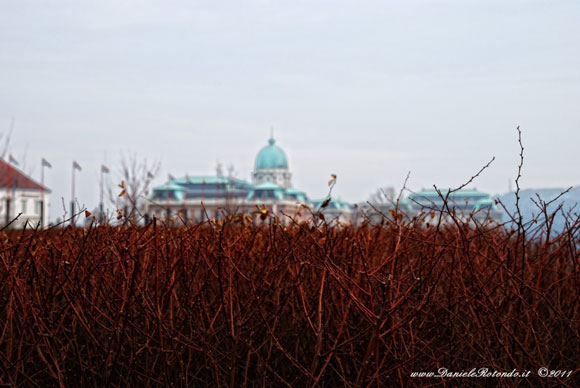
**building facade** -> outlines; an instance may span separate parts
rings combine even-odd
[[[366,222],[378,223],[394,209],[394,205],[390,203],[375,204],[362,203],[357,206],[335,198],[325,204],[325,200],[311,200],[305,192],[293,187],[292,178],[286,154],[271,137],[265,146],[260,149],[255,159],[251,182],[221,175],[209,176],[188,176],[178,179],[172,178],[163,185],[153,188],[149,203],[147,213],[149,217],[179,219],[185,223],[198,223],[210,219],[220,219],[232,214],[250,214],[261,211],[275,216],[284,223],[311,219],[313,214],[322,213],[326,222],[338,224],[358,224]],[[501,222],[502,214],[490,195],[476,190],[461,190],[451,194],[448,202],[450,210],[461,218],[484,222],[492,221]],[[433,210],[441,209],[443,202],[435,190],[422,190],[399,201],[399,211],[409,219],[431,214]],[[450,217],[445,217],[444,222]]]
[[[40,223],[43,228],[48,226],[48,220],[49,198],[50,190],[38,183],[18,169],[0,158],[0,226],[3,227],[7,225],[12,228],[35,227]]]
[[[441,215],[443,223],[452,222],[451,214],[460,220],[468,222],[476,222],[480,224],[492,222],[496,224],[502,222],[502,211],[489,194],[473,189],[462,189],[449,194],[446,207],[441,196],[445,197],[447,192],[442,190],[441,195],[436,191],[423,189],[410,195],[399,202],[398,209],[399,213],[408,219],[417,217],[424,218],[426,222],[431,222],[431,214],[435,215],[437,218]],[[374,222],[380,222],[385,216],[390,217],[392,211],[395,207],[393,203],[371,204],[361,204],[361,213],[357,218],[361,221],[365,219]]]
[[[170,217],[174,220],[179,217],[183,223],[197,223],[209,219],[220,219],[232,214],[250,214],[261,211],[277,217],[282,223],[290,223],[310,218],[314,205],[305,192],[293,187],[287,155],[276,143],[275,139],[270,138],[267,143],[258,153],[255,159],[251,182],[219,175],[211,176],[188,176],[177,179],[171,179],[163,185],[153,188],[148,207],[147,215],[162,219]]]

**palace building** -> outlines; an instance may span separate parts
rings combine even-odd
[[[230,214],[239,213],[249,214],[260,209],[266,208],[269,214],[275,215],[284,222],[288,223],[292,222],[291,217],[295,220],[309,219],[310,209],[314,209],[323,201],[311,201],[305,192],[293,187],[287,155],[276,143],[272,136],[267,143],[257,154],[251,183],[239,179],[218,174],[214,176],[187,176],[177,179],[171,179],[163,185],[153,188],[147,214],[158,218],[175,217],[179,216],[184,222],[201,222],[207,219],[219,219]],[[342,221],[349,221],[353,206],[339,201],[332,201],[326,210],[333,215],[331,219],[337,218]]]
[[[400,200],[398,207],[399,211],[408,219],[416,217],[422,218],[427,222],[431,222],[431,214],[435,215],[437,222],[441,214],[443,224],[452,222],[449,212],[459,219],[465,222],[482,224],[491,222],[497,224],[501,223],[503,213],[491,195],[474,189],[457,190],[449,193],[446,205],[443,199],[448,194],[446,189],[440,193],[433,189],[424,189],[418,192],[412,193],[407,197]],[[394,210],[394,204],[389,202],[380,204],[372,203],[362,205],[361,210],[369,220],[375,223],[380,223],[381,219],[390,214],[390,210]]]
[[[166,183],[153,189],[146,214],[161,219],[179,219],[186,223],[198,223],[208,219],[220,219],[231,214],[250,214],[261,209],[266,209],[268,213],[276,216],[284,223],[308,219],[320,209],[326,221],[358,224],[364,222],[379,223],[394,207],[393,203],[376,204],[363,202],[357,206],[334,198],[321,210],[324,200],[311,200],[305,192],[294,187],[286,153],[276,143],[272,136],[266,145],[260,149],[256,157],[250,182],[221,174],[202,176],[187,176],[177,179],[171,177]],[[473,220],[479,222],[501,222],[502,213],[490,195],[473,189],[465,189],[452,193],[449,198],[448,206],[460,218]],[[399,203],[399,209],[408,218],[421,217],[443,207],[443,202],[435,190],[423,190],[402,199]]]

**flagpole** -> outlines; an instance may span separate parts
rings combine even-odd
[[[74,204],[75,196],[75,166],[73,161],[72,176],[72,188],[71,207],[71,225],[75,226],[75,216],[74,218],[75,210],[75,202]]]
[[[186,175],[186,181],[184,193],[184,223],[187,227],[188,216],[187,199],[187,192],[189,184],[189,177],[190,176]]]
[[[9,181],[7,189],[7,210],[6,225],[10,224],[11,219],[10,214],[10,209],[12,202],[12,197],[15,197],[15,193],[13,191],[13,174],[13,167],[9,165]]]
[[[204,207],[205,191],[205,179],[203,179],[202,183],[201,202],[201,215],[200,222],[204,223],[203,222],[205,217]]]
[[[102,223],[104,219],[104,214],[103,185],[104,175],[103,168],[101,165],[100,178],[100,213],[99,218],[101,222]]]
[[[218,194],[220,190],[221,186],[217,182],[215,185],[214,198],[215,203],[214,210],[214,219],[217,220],[219,215],[218,200]]]
[[[6,165],[8,180],[6,187],[6,210],[5,225],[8,225],[10,222],[10,203],[11,177],[12,175],[11,170],[11,166],[7,163]]]
[[[40,224],[41,228],[44,228],[45,221],[44,223],[45,218],[44,214],[45,210],[44,209],[45,205],[44,200],[45,202],[44,173],[44,169],[45,165],[43,160],[41,160],[41,195]]]

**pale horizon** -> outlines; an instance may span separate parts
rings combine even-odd
[[[164,184],[169,173],[175,176],[215,174],[216,161],[234,165],[238,178],[249,180],[256,155],[269,139],[271,126],[278,145],[286,152],[294,186],[316,199],[327,195],[329,174],[339,175],[333,195],[349,202],[362,202],[380,187],[392,186],[399,190],[410,170],[409,189],[458,187],[495,156],[496,161],[469,186],[493,194],[505,193],[517,173],[519,154],[516,126],[522,127],[525,154],[521,188],[558,188],[578,185],[580,102],[580,3],[572,1],[422,1],[394,2],[300,1],[289,3],[258,0],[241,2],[221,1],[192,5],[184,0],[159,3],[144,0],[127,5],[108,0],[86,6],[69,0],[41,7],[34,1],[5,1],[0,7],[0,133],[6,135],[14,121],[10,152],[36,181],[40,179],[40,161],[43,156],[54,166],[46,171],[45,185],[52,190],[50,219],[62,216],[60,201],[70,202],[72,161],[76,160],[84,170],[77,174],[77,200],[91,209],[98,207],[100,164],[117,172],[121,153],[132,153],[163,165],[153,185]],[[111,185],[119,183],[116,174],[110,174]]]

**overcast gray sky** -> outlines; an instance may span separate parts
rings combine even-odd
[[[315,198],[325,196],[329,174],[339,175],[335,193],[346,201],[363,201],[379,186],[401,186],[407,171],[411,171],[410,188],[455,186],[467,180],[494,155],[497,161],[473,185],[491,193],[507,192],[508,180],[515,177],[518,155],[516,126],[521,124],[526,148],[523,187],[555,187],[579,183],[580,151],[580,2],[571,0],[343,1],[136,1],[101,0],[95,1],[0,1],[0,132],[6,132],[15,118],[11,153],[20,158],[27,149],[26,169],[38,179],[42,155],[53,164],[45,182],[53,191],[52,217],[58,216],[60,197],[70,200],[71,160],[76,159],[84,168],[78,176],[78,200],[91,208],[97,205],[99,165],[105,162],[116,171],[121,152],[133,152],[163,164],[157,183],[164,183],[168,172],[176,176],[214,173],[217,160],[234,164],[240,178],[249,179],[256,153],[266,142],[272,125],[279,145],[287,152],[295,186]]]

